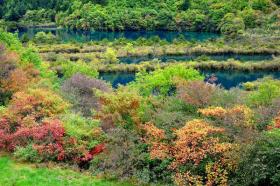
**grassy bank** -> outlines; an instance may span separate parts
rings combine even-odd
[[[232,42],[227,44],[222,40],[219,41],[199,42],[191,42],[165,43],[159,44],[162,42],[155,43],[148,45],[141,43],[134,43],[134,44],[129,41],[125,41],[125,44],[116,42],[110,42],[106,43],[98,42],[79,44],[72,43],[64,44],[52,44],[38,45],[40,53],[48,53],[52,52],[57,53],[66,53],[70,54],[75,53],[93,53],[97,52],[104,53],[108,47],[113,48],[116,52],[118,57],[131,56],[136,56],[153,55],[157,56],[164,55],[171,55],[194,54],[252,54],[280,54],[280,45],[277,40],[270,44],[266,42],[266,46],[259,42],[255,47],[255,43],[248,42],[244,45],[239,43]],[[129,42],[131,44],[128,46],[127,46]]]
[[[130,186],[133,185],[128,183],[122,182],[118,182],[108,181],[97,179],[87,174],[83,173],[76,172],[72,170],[64,169],[56,167],[50,168],[37,168],[33,165],[15,162],[15,161],[3,155],[0,159],[0,185],[5,186],[29,186],[33,185],[40,186],[60,186],[67,185],[76,186],[74,185],[81,186],[93,185],[98,186]]]
[[[187,67],[191,67],[196,69],[207,70],[205,69],[212,70],[227,70],[250,71],[267,71],[265,70],[274,71],[279,71],[280,69],[280,58],[274,58],[276,59],[270,61],[252,62],[242,62],[233,60],[223,61],[198,61],[176,62],[176,65],[177,64],[181,64]],[[164,68],[171,65],[174,65],[175,63],[160,63],[160,61],[149,61],[138,64],[105,64],[97,65],[99,73],[100,72],[138,72],[142,70],[146,70],[150,71],[154,70],[158,68]]]

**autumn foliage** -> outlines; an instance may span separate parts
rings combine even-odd
[[[136,92],[127,90],[126,88],[121,88],[116,91],[111,93],[104,93],[100,94],[100,98],[102,106],[102,109],[98,113],[96,117],[100,119],[103,123],[103,129],[107,129],[116,126],[122,126],[133,127],[133,125],[139,125],[140,123],[140,119],[138,115],[138,110],[140,107],[141,102],[141,98],[140,95]]]
[[[164,132],[151,124],[144,125],[144,129],[147,133],[147,142],[151,145],[150,152],[152,158],[164,159],[171,158],[172,162],[169,167],[170,169],[174,171],[174,181],[179,185],[198,185],[202,184],[211,185],[227,185],[227,166],[224,162],[224,154],[232,149],[232,144],[222,141],[218,136],[224,134],[224,129],[212,126],[208,123],[202,120],[194,120],[186,123],[184,127],[174,131],[176,137],[171,143],[166,143],[164,139]],[[205,173],[194,171],[199,169],[201,166]],[[186,169],[185,172],[183,167],[193,167],[190,169]]]
[[[180,78],[177,82],[177,91],[178,97],[184,101],[189,104],[194,105],[198,107],[204,107],[208,105],[209,104],[214,92],[215,92],[216,88],[214,85],[209,84],[202,81],[192,81],[180,80]]]
[[[4,151],[21,160],[33,162],[46,162],[51,161],[85,169],[101,177],[117,179],[131,179],[139,185],[205,185],[209,186],[222,185],[279,185],[279,174],[280,114],[280,80],[258,80],[254,89],[243,90],[238,88],[227,90],[203,81],[204,77],[197,70],[185,68],[187,64],[160,64],[161,68],[151,68],[155,71],[146,72],[142,71],[136,75],[136,80],[128,85],[114,89],[106,82],[97,78],[98,73],[92,62],[55,62],[51,64],[44,63],[40,58],[34,47],[23,47],[17,39],[12,40],[13,35],[0,32],[1,39],[9,43],[5,47],[0,44],[0,151]],[[64,76],[56,75],[52,69],[62,68]],[[88,50],[81,45],[79,50]]]
[[[242,105],[237,105],[233,107],[225,109],[221,107],[211,107],[203,109],[199,109],[199,111],[197,111],[203,115],[203,116],[210,117],[222,120],[227,123],[233,125],[241,127],[254,128],[253,117],[253,112],[249,107]]]

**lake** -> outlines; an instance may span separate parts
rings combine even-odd
[[[195,32],[183,32],[161,31],[132,31],[116,32],[94,31],[77,31],[65,29],[51,28],[29,28],[18,31],[20,38],[23,34],[27,34],[30,39],[34,37],[36,33],[41,32],[50,32],[58,37],[61,41],[66,42],[72,41],[79,42],[100,41],[106,39],[110,41],[121,38],[124,38],[132,40],[136,40],[139,38],[147,38],[158,37],[165,40],[169,41],[173,41],[174,39],[183,38],[190,41],[203,41],[220,37],[220,35],[215,33]]]
[[[147,38],[158,37],[170,41],[177,39],[184,38],[190,41],[205,41],[211,39],[216,39],[220,37],[220,34],[210,33],[188,32],[155,31],[136,31],[114,32],[92,31],[77,31],[64,29],[50,28],[29,28],[19,32],[19,37],[26,33],[29,38],[34,37],[36,33],[41,31],[46,32],[50,32],[57,36],[61,41],[66,42],[72,41],[79,42],[100,41],[105,39],[111,41],[121,38],[124,38],[132,40],[136,40],[140,38]],[[173,56],[169,55],[157,56],[125,57],[119,58],[121,63],[131,64],[140,63],[144,61],[150,61],[156,58],[163,62],[190,61],[199,58],[203,60],[207,59],[219,61],[225,61],[229,59],[233,59],[241,61],[260,61],[273,59],[272,55],[265,54],[255,55],[229,54],[219,55],[197,56],[199,55],[187,55]],[[267,76],[271,76],[280,79],[280,72],[251,72],[229,71],[200,71],[206,76],[214,75],[218,78],[217,83],[227,89],[229,89],[238,86],[242,83],[255,80]],[[118,84],[125,85],[135,79],[135,73],[125,73],[121,72],[119,73],[101,73],[100,77],[112,83],[113,87],[117,87]]]
[[[228,89],[236,87],[243,83],[251,81],[254,81],[260,78],[262,78],[266,76],[271,76],[277,79],[280,79],[280,72],[259,71],[251,72],[231,71],[224,71],[208,70],[205,70],[201,71],[205,76],[206,77],[213,75],[218,78],[216,83],[220,85],[226,89]],[[118,72],[120,73],[101,73],[99,77],[111,83],[115,89],[119,84],[124,85],[125,85],[135,80],[135,75],[136,74],[132,73]]]

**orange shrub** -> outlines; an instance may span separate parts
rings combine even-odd
[[[235,107],[231,108],[225,109],[221,107],[211,107],[203,109],[199,109],[199,111],[198,112],[202,114],[204,116],[222,120],[223,122],[227,122],[229,124],[241,127],[250,128],[254,128],[253,115],[254,114],[252,110],[248,107],[243,105],[236,105]]]
[[[7,114],[10,121],[19,125],[30,126],[36,125],[36,123],[41,122],[46,118],[54,117],[64,112],[68,108],[68,104],[60,97],[53,92],[49,90],[45,89],[29,89],[15,93],[8,108]]]
[[[225,117],[226,113],[227,115],[227,110],[223,109],[225,108],[219,107],[208,107],[210,108],[200,109],[199,108],[198,112],[207,117],[221,118]]]
[[[187,122],[185,126],[175,131],[176,138],[170,142],[166,142],[164,134],[162,130],[149,123],[143,127],[147,135],[146,141],[150,144],[150,156],[154,159],[160,159],[162,160],[167,158],[172,159],[172,161],[169,168],[174,171],[174,180],[177,185],[227,185],[227,179],[228,169],[230,169],[229,165],[225,159],[225,154],[232,150],[233,146],[234,145],[223,141],[217,136],[224,135],[224,129],[212,126],[204,120],[192,120],[194,121]],[[202,167],[205,173],[196,171],[197,169],[201,170]],[[207,166],[203,167],[206,160]]]
[[[268,126],[267,129],[270,130],[277,128],[280,128],[280,111],[274,119],[272,123],[272,125]]]
[[[18,68],[12,71],[9,76],[6,80],[3,80],[3,86],[6,91],[16,92],[18,91],[22,91],[23,89],[27,88],[28,85],[35,82],[36,78],[39,76],[39,72],[30,66],[28,68],[22,69]]]

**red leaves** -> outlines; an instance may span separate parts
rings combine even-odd
[[[278,129],[280,128],[280,111],[277,116],[274,118],[273,125],[268,126],[267,129],[267,130]]]
[[[87,152],[83,158],[81,158],[81,161],[85,162],[87,161],[91,161],[95,155],[97,155],[101,153],[105,150],[105,144],[100,144],[98,145],[93,148],[88,152]]]
[[[5,140],[5,145],[1,145],[6,147],[9,151],[14,151],[16,146],[23,146],[27,145],[30,141],[31,140],[36,144],[46,144],[59,143],[64,140],[63,139],[64,133],[64,129],[60,122],[57,120],[52,120],[54,121],[45,122],[41,125],[30,128],[26,127],[20,127],[16,132],[12,133],[6,133],[5,130],[0,130]],[[5,122],[4,122],[0,124],[5,124]]]
[[[43,140],[51,136],[51,139],[56,141],[60,141],[63,139],[61,139],[64,135],[65,131],[62,125],[59,120],[55,120],[48,122],[44,122],[42,126],[36,127],[33,128],[33,138],[36,140]]]
[[[105,147],[105,144],[100,144],[96,146],[89,152],[89,153],[94,156],[95,155],[99,154],[104,151]]]

